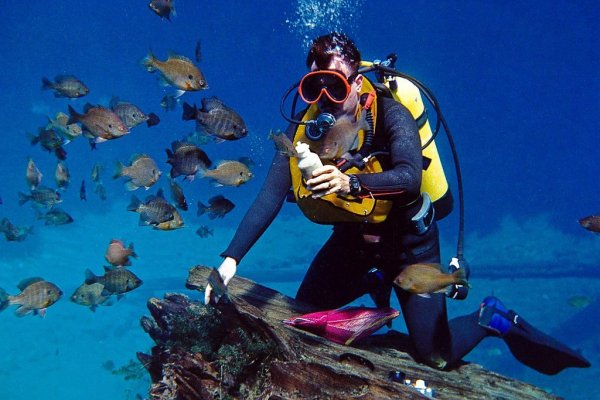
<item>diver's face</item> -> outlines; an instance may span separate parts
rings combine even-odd
[[[329,100],[328,96],[322,96],[317,103],[321,112],[326,112],[331,114],[338,118],[343,115],[348,115],[353,117],[356,114],[359,101],[360,92],[362,85],[362,75],[358,75],[352,82],[349,97],[342,103],[335,103]],[[335,70],[343,73],[347,79],[352,73],[351,67],[339,56],[335,56],[327,67],[328,70]],[[314,71],[318,69],[315,63],[311,67],[311,71]]]

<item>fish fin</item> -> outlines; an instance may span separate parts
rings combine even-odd
[[[186,102],[184,102],[183,105],[183,110],[182,119],[187,121],[188,120],[195,120],[198,111],[196,106],[194,103],[193,107]]]
[[[192,60],[185,56],[171,52],[168,53],[168,58],[171,59],[177,59],[183,61],[188,62],[191,64],[193,64]],[[172,10],[173,12],[173,9]]]
[[[96,137],[91,141],[96,144],[106,142],[107,140],[107,139],[100,137]],[[95,146],[94,147],[95,149]]]
[[[116,295],[117,301],[120,301],[124,296],[125,298],[125,295],[121,293],[120,293]]]
[[[36,310],[35,313],[39,314],[41,318],[44,318],[46,315],[47,308],[41,308],[43,309]]]
[[[97,305],[95,304],[93,305],[92,305],[89,307],[92,312],[95,312],[97,308]]]
[[[127,181],[129,182],[126,182],[124,186],[125,186],[126,190],[130,191],[134,191],[138,189],[140,187],[136,185],[131,181]],[[150,187],[146,187],[146,190],[150,189],[148,188]]]
[[[110,306],[114,305],[114,304],[113,300],[109,297],[110,295],[106,297],[106,298],[101,304],[105,306]]]
[[[85,283],[89,285],[90,284],[92,284],[98,282],[98,276],[96,276],[89,268],[85,270]]]
[[[32,277],[21,280],[17,286],[18,289],[22,291],[29,286],[34,283],[40,282],[45,280],[41,277]]]
[[[147,54],[140,62],[141,65],[146,68],[148,72],[152,72],[151,73],[156,71],[155,63],[156,59],[152,51],[150,49]]]
[[[117,179],[122,176],[123,176],[123,170],[125,166],[121,162],[117,160],[115,163],[115,171],[113,175],[113,179]]]
[[[68,105],[69,118],[67,122],[67,124],[70,124],[78,122],[79,118],[81,115],[70,105]]]
[[[171,85],[167,79],[162,75],[160,75],[157,79],[160,86],[166,87],[171,86]]]
[[[84,113],[86,113],[90,111],[93,108],[98,107],[88,102],[86,102],[83,108]]]
[[[225,105],[218,97],[214,96],[213,96],[209,98],[205,98],[201,100],[202,104],[202,111],[206,112],[207,113],[213,110],[221,109],[224,110],[230,110],[230,108]]]
[[[27,195],[21,192],[18,192],[19,200],[18,199],[18,204],[21,206],[31,199],[31,196],[29,195]]]
[[[18,317],[23,317],[33,311],[32,309],[25,307],[21,305],[21,306],[16,309],[15,311],[15,315]]]
[[[466,273],[464,268],[458,268],[452,275],[455,280],[455,284],[462,285],[466,286],[470,288],[470,287],[469,283],[466,278]]]
[[[430,299],[431,297],[432,296],[428,293],[421,293],[416,295],[419,296],[423,298]]]
[[[114,107],[118,105],[120,102],[119,98],[118,97],[113,95],[110,100],[109,103],[109,108],[114,111]]]
[[[141,204],[141,201],[134,195],[132,195],[132,198],[129,205],[128,204],[127,210],[130,211],[137,212]]]
[[[197,216],[201,216],[201,215],[205,214],[209,207],[205,205],[200,201],[198,201],[198,207]]]
[[[174,99],[175,97],[176,99],[180,97],[184,94],[186,93],[186,91],[181,89],[177,89],[174,95]]]
[[[213,135],[213,139],[216,144],[219,144],[225,142],[226,140],[220,137],[214,136]]]
[[[146,121],[147,127],[151,127],[159,124],[160,122],[160,118],[155,113],[151,112],[148,116],[148,120]]]
[[[44,77],[42,79],[42,90],[48,90],[53,89],[54,85],[48,78]]]

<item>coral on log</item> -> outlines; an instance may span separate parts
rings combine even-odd
[[[438,399],[556,399],[537,387],[490,372],[475,364],[464,364],[450,371],[440,371],[414,361],[409,354],[411,350],[406,336],[393,330],[384,335],[374,335],[351,346],[339,345],[317,335],[284,325],[282,320],[314,310],[280,293],[240,277],[234,277],[228,286],[227,301],[221,301],[215,306],[206,306],[181,294],[167,294],[164,299],[151,298],[147,304],[153,318],[142,317],[142,326],[156,343],[151,354],[138,353],[138,357],[148,370],[152,380],[150,395],[152,399],[398,399],[421,399],[431,397]],[[190,269],[187,288],[204,290],[211,267],[197,266]],[[425,395],[414,387],[391,379],[392,371],[402,371],[402,377],[414,382],[421,378],[434,393]]]

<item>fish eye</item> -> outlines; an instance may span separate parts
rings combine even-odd
[[[108,127],[111,128],[112,128],[112,124],[109,124]]]
[[[188,79],[192,80],[193,78],[194,77],[190,74],[189,76],[188,74]]]

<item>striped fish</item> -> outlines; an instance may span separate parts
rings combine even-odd
[[[205,130],[209,135],[213,136],[216,142],[222,142],[225,140],[236,140],[247,136],[248,132],[247,126],[241,116],[235,111],[226,105],[216,97],[202,99],[202,108],[198,109],[194,106],[184,103],[183,108],[184,110],[182,120],[197,120],[197,126]]]
[[[32,312],[44,316],[47,308],[59,300],[63,293],[56,285],[40,278],[33,278],[27,281],[23,281],[19,286],[22,292],[14,296],[8,296],[8,301],[9,305],[19,305],[15,312],[17,316],[22,317]]]
[[[135,289],[143,283],[141,279],[137,277],[134,273],[123,267],[113,268],[105,267],[105,273],[101,276],[97,276],[89,269],[85,271],[86,276],[85,283],[89,285],[96,283],[100,283],[104,285],[104,289],[111,294],[117,294],[117,295],[125,293]]]

